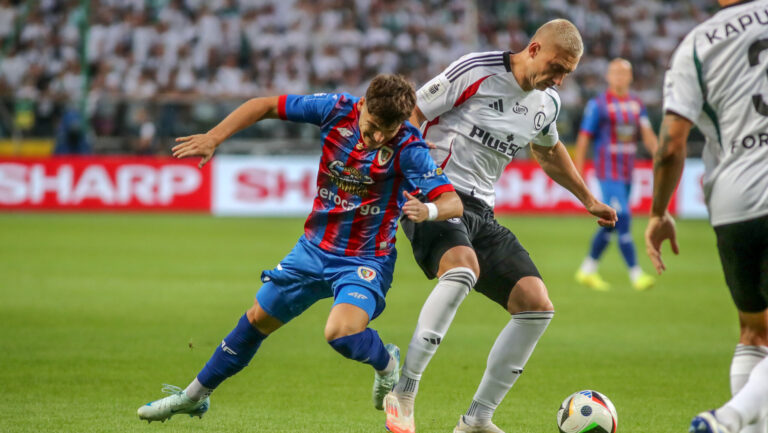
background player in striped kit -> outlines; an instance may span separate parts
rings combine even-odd
[[[271,118],[312,123],[321,127],[322,151],[317,181],[318,192],[298,243],[276,268],[262,273],[262,285],[251,307],[217,349],[203,369],[185,390],[169,388],[171,395],[140,407],[137,412],[141,419],[163,421],[178,413],[201,416],[208,410],[210,393],[222,382],[248,365],[264,339],[320,299],[334,297],[334,303],[324,330],[329,344],[343,356],[370,365],[376,370],[373,397],[374,405],[380,408],[385,395],[396,382],[399,374],[399,351],[395,345],[384,346],[376,331],[368,327],[369,322],[378,316],[385,307],[385,297],[391,283],[396,259],[395,238],[399,217],[403,215],[416,222],[456,217],[462,214],[462,205],[451,184],[434,162],[417,128],[406,122],[415,104],[414,88],[400,75],[380,75],[373,79],[362,99],[346,94],[287,95],[253,99],[243,104],[208,133],[177,139],[179,143],[173,150],[176,157],[202,156],[201,166],[211,158],[217,146],[233,134],[262,119]],[[418,190],[431,201],[424,204],[406,192]]]
[[[436,146],[431,153],[453,183],[464,205],[464,217],[445,222],[403,223],[403,230],[410,239],[416,260],[429,278],[438,278],[438,282],[422,308],[408,351],[401,378],[393,392],[386,396],[387,427],[395,433],[414,432],[414,402],[421,376],[445,335],[459,306],[473,287],[511,314],[510,321],[501,331],[489,354],[486,370],[466,414],[459,418],[454,432],[495,433],[503,432],[491,421],[494,412],[522,372],[538,341],[554,315],[553,306],[542,278],[528,253],[514,234],[495,220],[493,208],[495,202],[494,185],[517,151],[530,144],[531,152],[548,175],[575,195],[602,225],[613,226],[616,218],[615,210],[595,199],[581,179],[557,132],[556,121],[560,107],[559,96],[553,86],[561,84],[566,75],[575,69],[584,50],[577,28],[566,20],[552,20],[538,30],[525,50],[515,53],[499,51],[467,54],[419,89],[411,123],[424,123],[424,137]]]
[[[722,9],[712,17],[692,30],[683,40],[674,55],[664,83],[664,117],[661,127],[659,148],[654,159],[654,189],[652,211],[645,234],[646,250],[659,273],[666,269],[660,250],[662,242],[668,239],[675,254],[679,252],[674,221],[667,209],[685,164],[687,137],[694,123],[706,137],[704,152],[705,173],[702,184],[711,222],[714,229],[725,279],[738,312],[740,335],[733,357],[730,372],[732,399],[716,410],[701,413],[692,420],[689,433],[765,433],[768,429],[768,100],[768,79],[765,74],[768,63],[768,0],[752,1],[719,0]],[[708,319],[707,311],[701,311],[702,322]]]
[[[607,290],[610,286],[597,272],[599,260],[614,232],[618,234],[619,249],[629,270],[630,282],[636,290],[646,290],[654,284],[654,278],[643,272],[637,262],[635,246],[631,234],[631,215],[629,200],[633,169],[638,139],[642,137],[642,142],[652,155],[657,148],[657,139],[648,118],[647,112],[641,100],[629,91],[632,80],[632,65],[626,60],[618,58],[610,62],[606,75],[608,89],[588,102],[585,109],[576,145],[574,162],[580,174],[584,177],[584,163],[590,142],[594,141],[594,168],[602,193],[602,200],[617,209],[618,219],[615,228],[601,227],[593,237],[589,253],[582,263],[575,277],[577,282],[597,290]]]

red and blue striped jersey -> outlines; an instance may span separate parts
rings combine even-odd
[[[646,109],[640,99],[632,94],[620,98],[611,92],[607,91],[590,100],[586,106],[581,125],[580,132],[588,135],[593,138],[594,148],[594,164],[596,175],[600,180],[631,182],[635,156],[640,135],[640,128],[644,125],[650,125]]]
[[[312,95],[284,95],[279,98],[278,111],[280,119],[317,124],[321,128],[322,152],[317,180],[317,194],[314,199],[313,208],[305,223],[305,236],[310,242],[331,253],[349,256],[386,256],[394,251],[395,237],[402,206],[405,202],[403,191],[423,194],[431,201],[444,192],[453,191],[453,187],[431,157],[418,129],[405,121],[397,134],[381,148],[372,151],[364,149],[358,124],[360,114],[357,107],[358,98],[345,94],[316,94]]]

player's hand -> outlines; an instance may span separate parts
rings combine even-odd
[[[600,226],[605,227],[614,227],[618,219],[616,211],[611,207],[595,199],[592,203],[585,207],[590,213],[598,218],[597,222]]]
[[[172,148],[173,156],[177,158],[195,157],[196,156],[203,157],[197,167],[201,168],[212,158],[218,144],[215,139],[206,134],[198,134],[190,136],[176,138],[177,145]]]
[[[426,141],[425,139],[425,142],[428,148],[431,149],[437,149],[437,145],[434,142],[430,141]]]
[[[415,197],[407,192],[408,191],[403,191],[403,195],[407,200],[402,209],[403,213],[412,221],[419,223],[425,221],[428,217],[429,212],[427,206]]]
[[[651,216],[649,220],[645,233],[645,237],[646,251],[654,266],[658,274],[660,274],[667,269],[661,258],[661,246],[664,240],[669,239],[672,251],[675,255],[679,254],[679,249],[676,238],[676,231],[674,219],[667,211],[663,216]]]

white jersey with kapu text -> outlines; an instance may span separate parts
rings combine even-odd
[[[664,112],[671,111],[695,123],[707,138],[703,154],[705,169],[703,187],[712,225],[716,226],[744,221],[768,214],[768,72],[768,0],[753,0],[743,2],[724,8],[689,33],[677,49],[665,77],[664,90]]]
[[[494,185],[518,150],[529,143],[545,146],[555,146],[559,140],[555,122],[559,113],[560,103],[559,95],[554,89],[523,91],[511,71],[510,52],[494,51],[467,54],[454,62],[440,74],[417,91],[417,105],[428,121],[423,128],[424,138],[437,147],[430,152],[457,190],[479,198],[493,208],[495,202]]]

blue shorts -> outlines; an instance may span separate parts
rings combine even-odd
[[[280,263],[275,269],[264,271],[261,276],[263,284],[256,297],[261,307],[270,315],[285,323],[298,316],[320,299],[334,297],[334,305],[345,303],[355,305],[367,312],[371,321],[385,309],[385,296],[391,285],[396,257],[396,251],[387,256],[375,257],[343,256],[330,253],[311,243],[302,235],[295,247]]]
[[[602,196],[602,201],[615,209],[618,214],[630,214],[629,198],[631,187],[631,183],[627,183],[622,181],[601,180],[599,182],[603,197]]]

